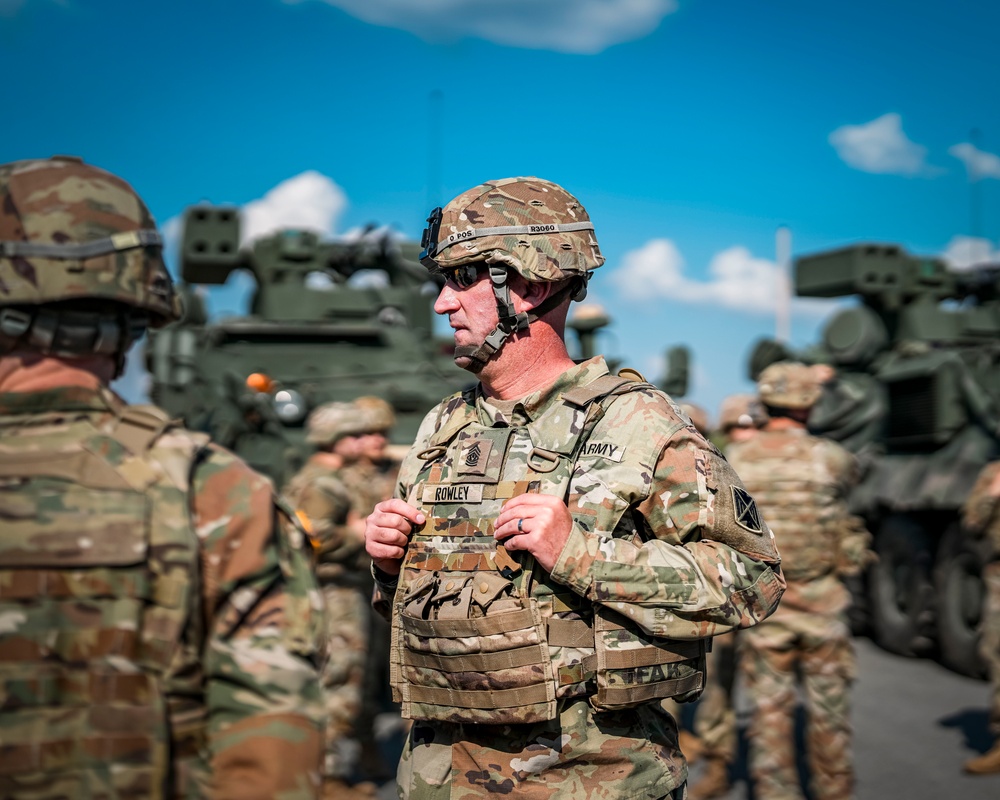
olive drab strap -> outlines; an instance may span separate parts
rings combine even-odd
[[[0,604],[0,616],[19,621],[0,641],[0,694],[19,698],[17,707],[5,708],[4,745],[0,760],[0,786],[20,785],[22,779],[36,786],[32,797],[87,796],[99,786],[117,796],[164,797],[170,780],[170,754],[184,751],[188,742],[201,742],[203,724],[189,725],[181,737],[172,736],[166,699],[186,618],[199,615],[191,593],[198,567],[197,539],[188,516],[187,487],[167,476],[186,473],[205,441],[197,437],[172,437],[169,449],[156,443],[170,422],[159,412],[127,408],[110,423],[97,428],[88,416],[7,436],[0,454]]]

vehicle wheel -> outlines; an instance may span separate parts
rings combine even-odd
[[[948,529],[939,546],[934,573],[936,601],[937,635],[942,662],[958,673],[973,677],[986,677],[986,667],[978,652],[979,626],[983,603],[984,588],[982,578],[982,569],[985,563],[984,543],[965,534],[961,526],[956,522]]]
[[[870,612],[875,641],[886,650],[902,655],[913,656],[925,654],[933,646],[933,589],[929,537],[922,527],[911,518],[901,515],[893,515],[886,518],[875,536],[874,545],[879,560],[872,566],[869,579]]]

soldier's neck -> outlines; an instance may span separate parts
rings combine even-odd
[[[15,352],[0,357],[0,393],[15,392],[23,393],[36,392],[65,387],[79,387],[97,389],[108,385],[115,371],[114,360],[105,356],[93,356],[71,359],[31,352]]]
[[[316,464],[331,469],[339,469],[345,465],[345,459],[339,454],[330,451],[322,450],[312,454],[311,460]]]
[[[772,417],[767,423],[763,429],[767,431],[780,431],[796,429],[802,429],[806,428],[806,424],[789,417]]]
[[[479,374],[484,392],[488,397],[504,400],[518,399],[551,385],[563,373],[574,366],[561,338],[549,335],[552,329],[542,328],[536,332],[533,325],[530,335],[513,338],[507,341],[501,349]]]

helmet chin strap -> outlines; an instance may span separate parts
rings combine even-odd
[[[530,324],[560,304],[569,295],[575,300],[582,300],[586,293],[586,277],[580,287],[570,281],[569,285],[551,295],[531,311],[516,313],[510,294],[507,266],[500,264],[489,264],[489,273],[497,306],[498,316],[498,323],[482,344],[456,346],[454,352],[456,357],[464,357],[471,360],[467,370],[478,374],[512,334],[518,331],[527,330]]]

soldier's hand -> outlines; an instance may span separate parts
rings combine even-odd
[[[521,550],[530,552],[540,566],[549,571],[553,568],[569,536],[572,526],[572,518],[566,505],[560,498],[542,494],[528,493],[516,496],[505,503],[495,523],[494,537],[503,543],[508,551]]]
[[[376,567],[383,572],[390,575],[398,575],[413,528],[425,524],[425,515],[414,507],[398,499],[390,499],[377,504],[366,520],[365,535],[366,549]]]

